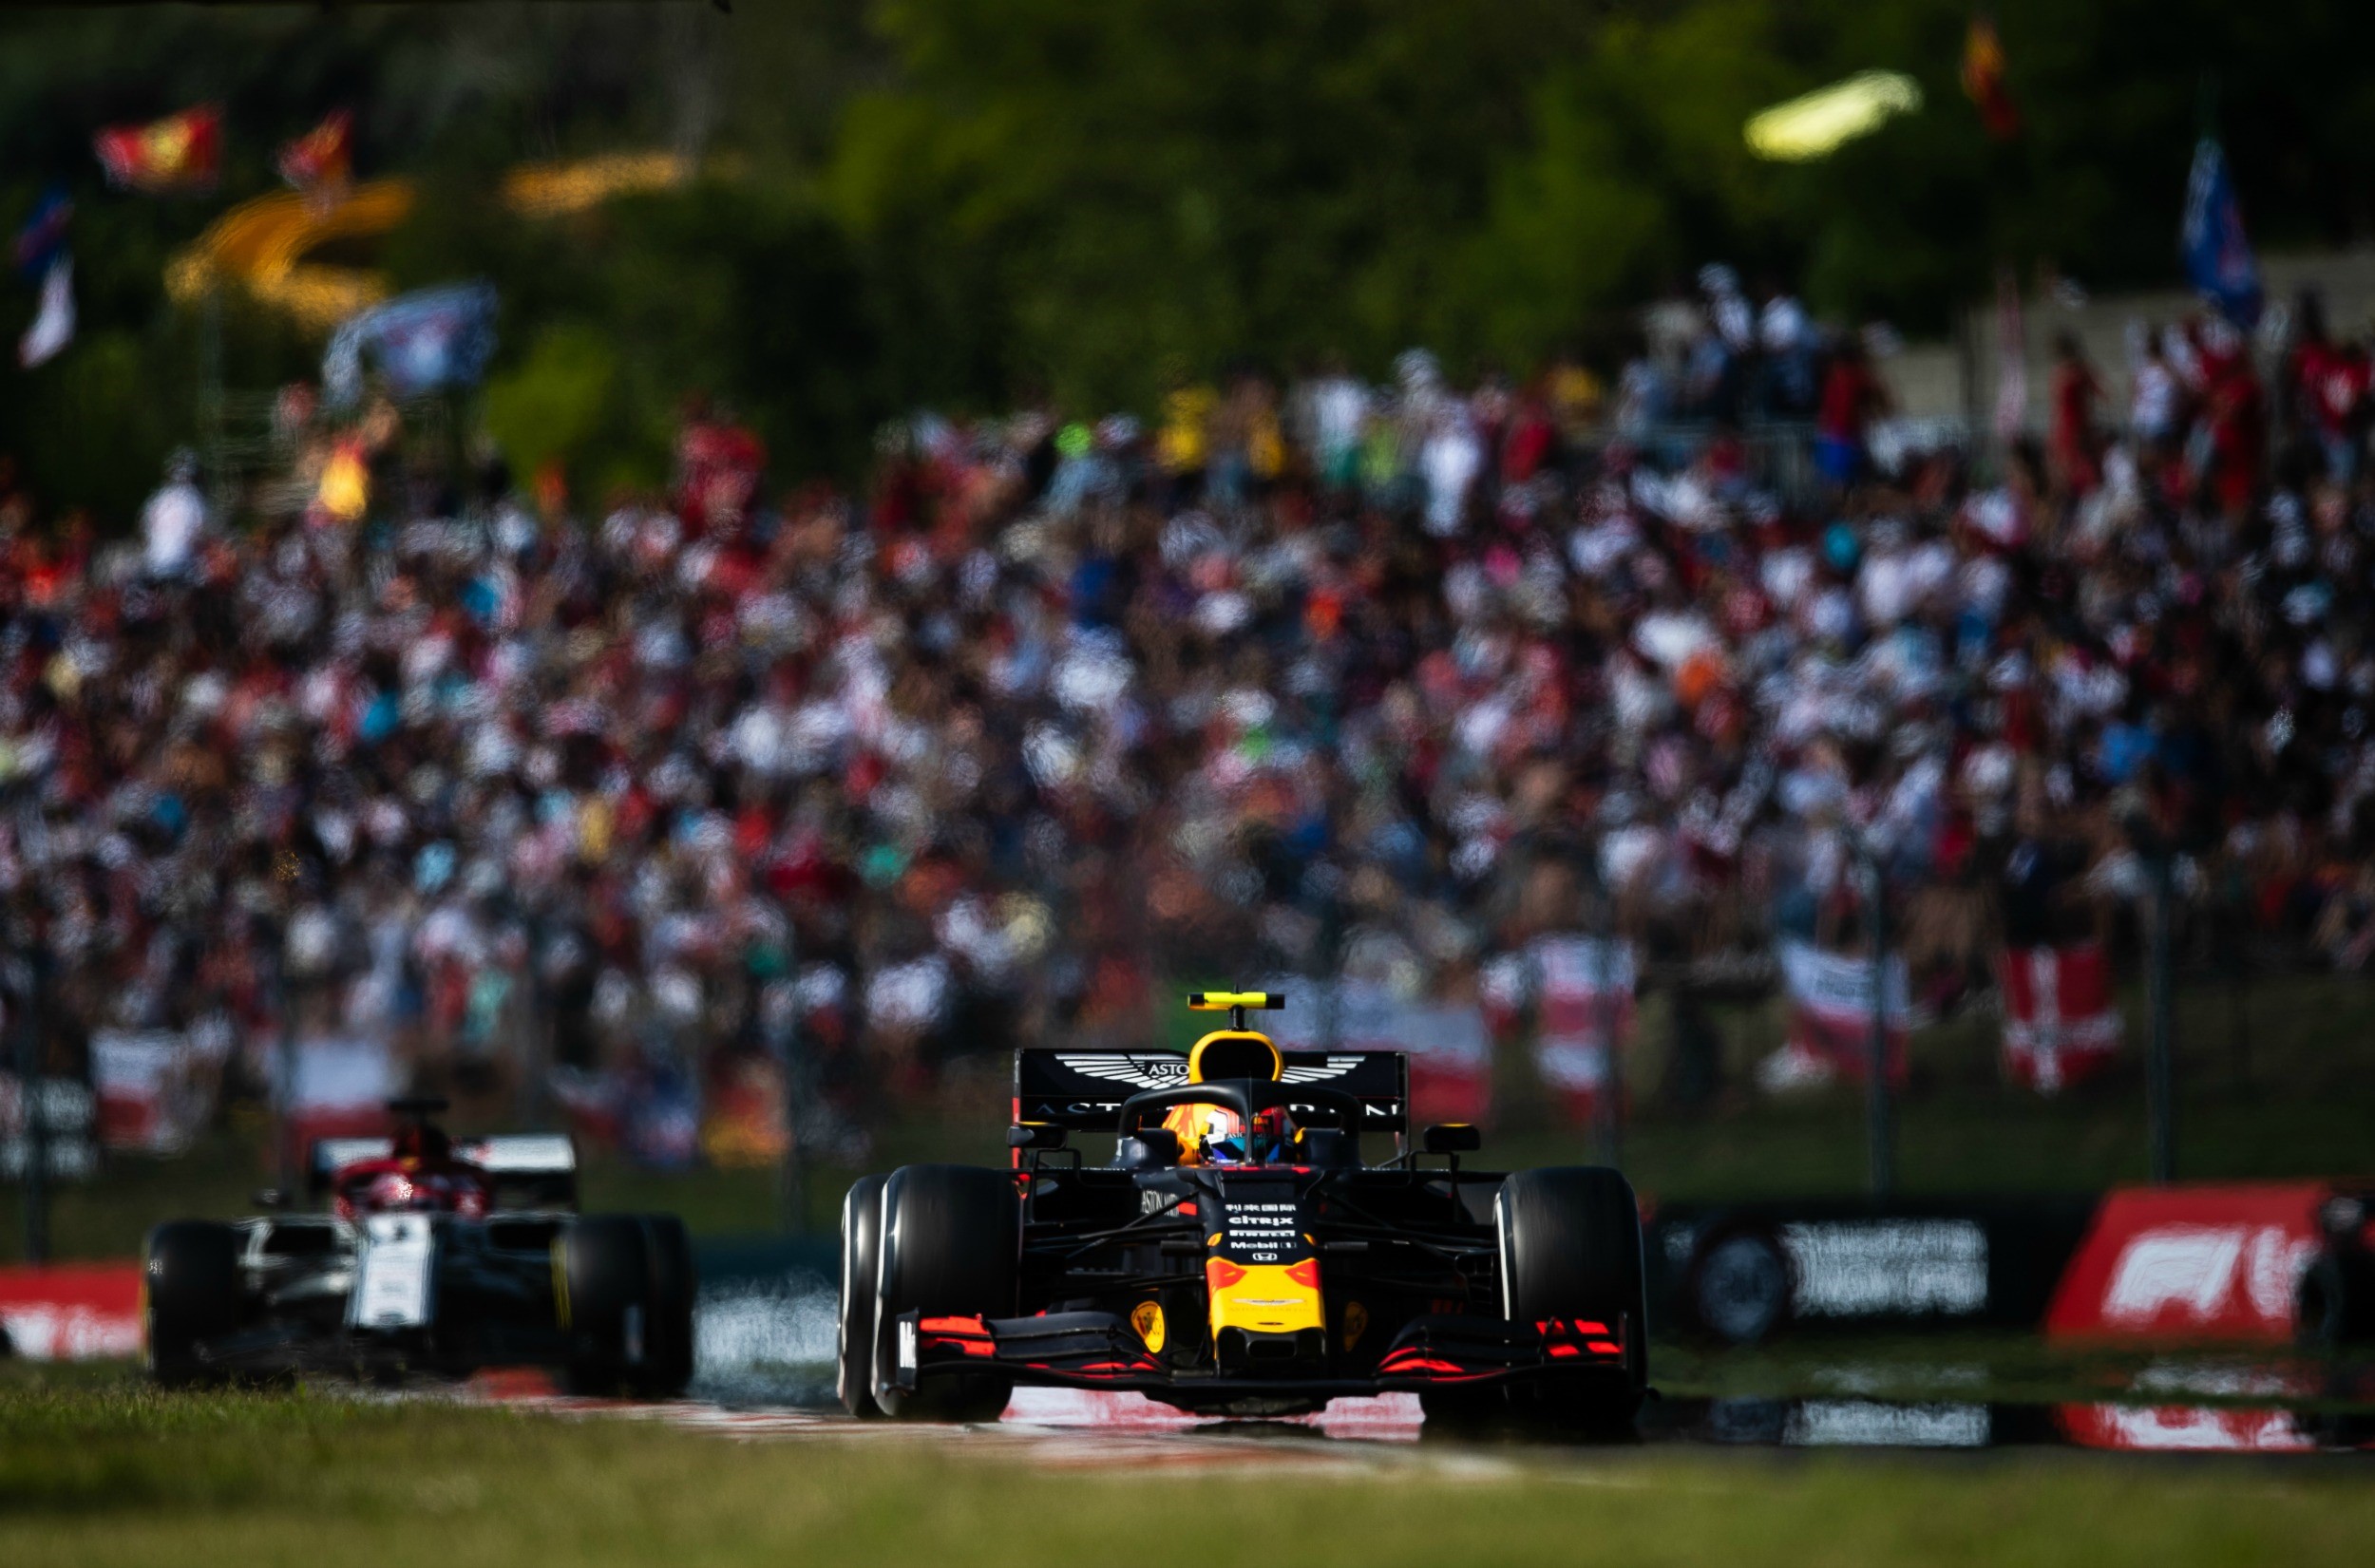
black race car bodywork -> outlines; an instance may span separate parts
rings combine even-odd
[[[494,1197],[483,1214],[423,1206],[388,1211],[346,1201],[334,1211],[270,1214],[230,1222],[181,1220],[159,1226],[149,1237],[142,1289],[147,1364],[160,1382],[179,1384],[301,1372],[453,1376],[490,1367],[549,1366],[581,1391],[673,1394],[691,1377],[694,1266],[684,1228],[674,1217],[575,1214],[575,1157],[566,1137],[534,1135],[463,1142],[451,1153]],[[386,1139],[339,1139],[315,1143],[309,1165],[315,1194],[333,1189],[346,1172],[404,1164]]]
[[[1406,1058],[1388,1052],[1279,1053],[1260,1034],[1208,1035],[1194,1054],[1022,1050],[1016,1074],[1016,1169],[921,1165],[858,1183],[845,1209],[841,1390],[853,1413],[994,1414],[1015,1383],[1130,1389],[1190,1411],[1269,1415],[1317,1408],[1334,1396],[1416,1391],[1433,1416],[1535,1418],[1610,1427],[1626,1426],[1647,1386],[1641,1226],[1631,1189],[1615,1171],[1579,1167],[1505,1175],[1462,1169],[1457,1156],[1477,1146],[1473,1128],[1436,1126],[1408,1149]],[[1277,1136],[1237,1162],[1201,1160],[1157,1124],[1183,1106],[1208,1107]],[[1086,1165],[1068,1135],[1094,1130],[1117,1135],[1112,1164]]]

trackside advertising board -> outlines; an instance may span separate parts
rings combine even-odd
[[[2117,1189],[2105,1198],[2061,1280],[2044,1320],[2048,1335],[2060,1337],[2289,1341],[2294,1333],[2296,1294],[2302,1275],[2321,1248],[2318,1207],[2333,1191],[2328,1183],[2305,1181]]]
[[[6,1333],[11,1352],[28,1360],[45,1361],[130,1357],[142,1351],[141,1266],[136,1262],[121,1261],[34,1267],[0,1267],[0,1331]]]

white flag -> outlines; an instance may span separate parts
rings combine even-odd
[[[49,267],[44,277],[38,312],[21,339],[19,350],[20,365],[28,370],[48,362],[71,342],[76,324],[71,284],[71,262],[62,254]]]

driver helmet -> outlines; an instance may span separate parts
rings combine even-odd
[[[1288,1136],[1285,1110],[1276,1107],[1256,1113],[1250,1148],[1244,1118],[1233,1110],[1218,1105],[1196,1103],[1173,1107],[1162,1124],[1178,1137],[1181,1153],[1182,1165],[1235,1165],[1276,1161]]]
[[[385,1211],[407,1209],[414,1206],[421,1197],[420,1190],[410,1178],[399,1172],[382,1172],[370,1180],[363,1196],[366,1203],[371,1209]]]

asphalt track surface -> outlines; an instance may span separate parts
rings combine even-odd
[[[1547,1462],[1583,1481],[1607,1474],[1606,1445],[1430,1441],[1415,1395],[1337,1400],[1312,1415],[1256,1421],[1195,1417],[1132,1394],[1054,1389],[1019,1389],[999,1422],[967,1425],[852,1420],[841,1411],[829,1388],[833,1302],[829,1290],[704,1294],[694,1398],[639,1404],[562,1397],[535,1378],[480,1380],[471,1393],[571,1418],[654,1420],[738,1441],[932,1445],[1009,1457],[1054,1471],[1151,1466],[1195,1472],[1350,1474],[1411,1469],[1485,1477],[1521,1464],[1537,1473]],[[1837,1398],[1654,1399],[1629,1445],[1939,1452],[2015,1447],[2200,1454],[2375,1454],[2375,1416],[2323,1413],[2281,1404],[2120,1400],[2048,1405]]]

